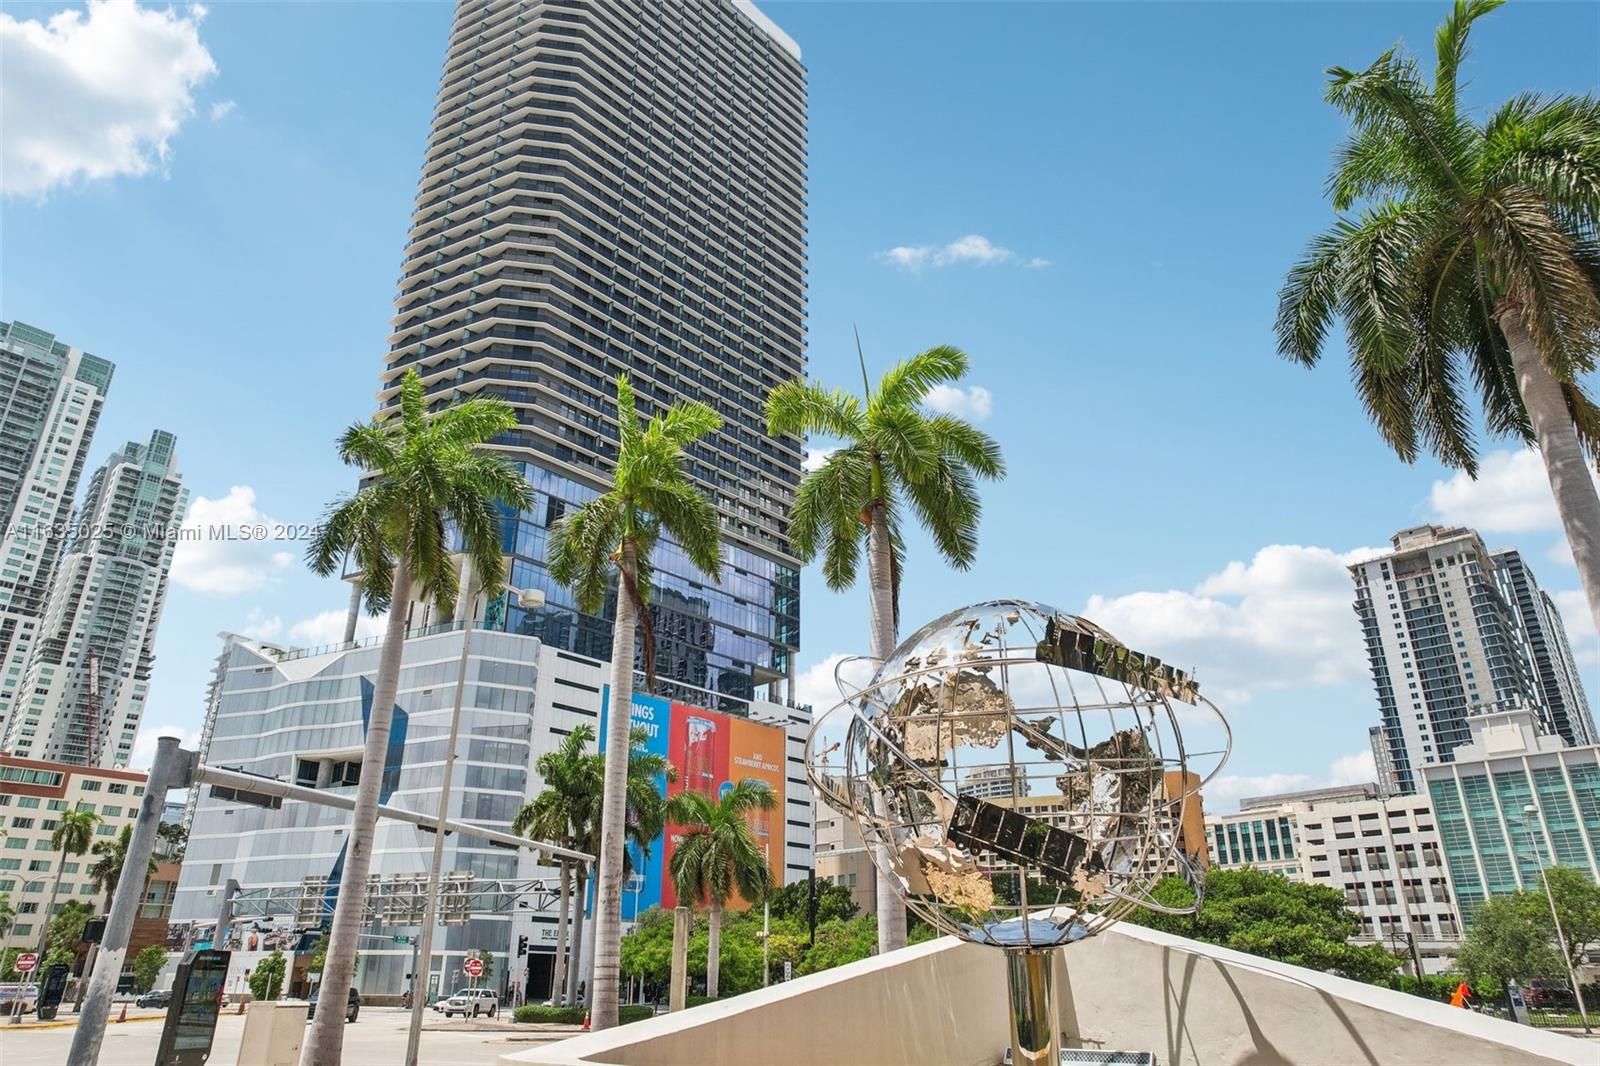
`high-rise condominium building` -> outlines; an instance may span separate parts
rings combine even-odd
[[[1538,705],[1540,695],[1524,649],[1518,614],[1497,589],[1495,563],[1476,531],[1428,525],[1401,530],[1392,537],[1392,551],[1350,567],[1356,586],[1355,610],[1361,622],[1392,767],[1394,790],[1404,794],[1417,791],[1421,767],[1449,760],[1452,749],[1470,740],[1468,717],[1493,711]]]
[[[114,368],[111,362],[68,346],[46,332],[20,322],[0,323],[0,522],[0,667],[0,737],[4,732],[40,624],[52,578],[71,520],[75,493]]]
[[[1580,746],[1595,744],[1599,740],[1581,679],[1559,610],[1549,595],[1540,588],[1531,570],[1516,549],[1500,549],[1492,553],[1496,568],[1496,575],[1502,594],[1515,609],[1523,632],[1523,640],[1539,689],[1544,720],[1550,730],[1560,735],[1569,745]]]
[[[544,567],[549,524],[608,484],[617,452],[615,380],[626,373],[647,416],[682,398],[703,401],[722,415],[722,429],[689,449],[687,472],[721,512],[725,576],[714,583],[665,540],[655,552],[654,616],[663,691],[703,703],[703,689],[728,696],[731,706],[761,694],[774,698],[791,678],[798,641],[798,562],[790,546],[786,517],[801,470],[800,441],[767,436],[763,402],[772,386],[802,376],[806,279],[806,84],[797,46],[752,5],[721,0],[543,0],[462,0],[457,6],[400,280],[379,404],[392,410],[403,374],[417,370],[435,407],[476,395],[498,396],[515,406],[521,425],[493,443],[520,464],[537,493],[536,505],[507,522],[512,585],[546,590],[549,606],[530,613],[511,606],[504,627],[598,659],[610,656],[610,623],[578,613],[568,590],[550,583]]]
[[[146,443],[129,442],[93,473],[81,513],[57,573],[6,732],[5,746],[16,755],[78,765],[126,767],[148,693],[155,636],[167,590],[168,573],[189,493],[176,469],[175,437],[157,429]]]

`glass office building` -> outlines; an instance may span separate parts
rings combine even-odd
[[[1470,925],[1472,909],[1489,898],[1523,889],[1540,890],[1542,868],[1553,864],[1577,868],[1600,883],[1600,746],[1568,747],[1561,738],[1540,731],[1530,711],[1512,711],[1473,719],[1473,742],[1457,749],[1453,763],[1425,769],[1426,782],[1444,848],[1447,865],[1463,916]]]
[[[1523,632],[1523,642],[1540,691],[1543,718],[1548,728],[1557,733],[1570,745],[1579,746],[1600,743],[1582,680],[1559,610],[1549,595],[1541,589],[1531,569],[1516,549],[1501,549],[1493,552],[1496,580],[1505,599],[1514,608]]]
[[[802,376],[806,282],[806,84],[797,46],[749,2],[698,0],[659,4],[635,0],[464,0],[457,5],[405,255],[378,402],[392,409],[403,374],[418,371],[435,408],[476,395],[496,395],[514,406],[521,424],[494,443],[525,468],[538,494],[536,505],[507,523],[515,584],[545,589],[551,603],[532,617],[510,609],[504,624],[582,654],[609,658],[611,603],[599,617],[584,617],[544,575],[545,537],[551,522],[607,484],[616,454],[615,379],[626,373],[646,417],[683,398],[705,402],[723,417],[722,428],[690,449],[685,469],[721,513],[727,572],[720,584],[697,572],[669,542],[656,552],[658,668],[662,677],[741,700],[790,696],[798,638],[799,563],[788,542],[787,515],[801,472],[801,441],[767,436],[763,403],[772,386]]]

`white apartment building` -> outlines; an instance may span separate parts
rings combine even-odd
[[[61,911],[68,901],[80,901],[100,911],[104,897],[103,889],[97,890],[88,871],[99,858],[92,852],[64,859],[50,841],[63,811],[92,811],[99,819],[93,841],[110,842],[136,820],[147,776],[143,773],[78,766],[0,755],[0,897],[8,898],[16,912],[15,923],[0,946],[33,946],[37,941],[56,877],[61,877],[52,914]]]
[[[1398,531],[1392,538],[1393,551],[1350,567],[1356,589],[1355,610],[1361,622],[1394,781],[1380,782],[1388,792],[1413,793],[1420,787],[1422,768],[1448,761],[1452,750],[1470,739],[1468,717],[1508,708],[1538,706],[1540,698],[1518,616],[1497,587],[1495,563],[1480,537],[1473,530],[1426,525]]]
[[[1239,812],[1206,817],[1213,864],[1221,868],[1253,867],[1276,872],[1302,883],[1326,885],[1344,894],[1361,922],[1355,942],[1377,943],[1408,956],[1413,942],[1425,973],[1447,970],[1462,937],[1462,924],[1442,855],[1440,837],[1429,801],[1421,795],[1382,797],[1374,784],[1359,785],[1242,799]]]
[[[126,767],[148,694],[157,628],[166,597],[169,571],[189,493],[176,469],[175,437],[157,429],[146,443],[130,442],[114,453],[92,476],[81,514],[58,569],[5,734],[4,746],[15,755],[83,765]]]
[[[113,363],[60,342],[53,335],[20,322],[0,323],[0,686],[0,736],[4,736],[13,703],[37,637],[57,563],[72,520],[77,486],[114,370]]]

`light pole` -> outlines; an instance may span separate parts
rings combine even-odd
[[[431,972],[432,946],[443,857],[445,832],[442,823],[435,831],[416,965],[413,969],[411,1006],[405,1066],[418,1066],[425,995],[417,996],[417,975]],[[440,822],[448,816],[453,774],[474,621],[477,591],[474,575],[469,574],[462,595],[466,598],[467,604],[463,622],[463,637],[450,727],[442,775],[439,808]],[[503,589],[507,595],[516,595],[519,606],[528,609],[542,607],[546,600],[542,590],[522,590],[506,585]]]
[[[1542,829],[1536,827],[1535,821],[1540,814],[1539,807],[1530,803],[1523,807],[1524,825],[1533,843],[1536,863],[1539,868],[1557,939],[1578,1006],[1581,1020],[1586,1033],[1592,1032],[1588,1018],[1581,985],[1566,942],[1548,878],[1548,871],[1536,833],[1542,833]]]

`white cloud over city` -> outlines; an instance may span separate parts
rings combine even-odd
[[[1462,471],[1432,484],[1429,501],[1435,520],[1474,528],[1484,534],[1510,534],[1561,530],[1561,524],[1542,458],[1532,449],[1492,451],[1483,457],[1476,481]]]
[[[1197,680],[1219,700],[1238,704],[1260,690],[1347,683],[1364,677],[1366,665],[1358,628],[1351,615],[1352,585],[1348,565],[1377,554],[1375,548],[1341,552],[1317,546],[1273,545],[1261,549],[1248,561],[1233,561],[1189,590],[1141,591],[1116,596],[1092,595],[1083,612],[1122,641],[1182,668],[1198,664]]]
[[[144,175],[168,163],[178,131],[195,114],[194,90],[218,71],[200,36],[204,7],[155,8],[129,3],[92,0],[84,10],[64,10],[43,20],[0,16],[0,175],[0,188],[9,195],[40,196],[75,182]]]
[[[1037,256],[1021,257],[1011,249],[997,244],[980,234],[970,234],[941,245],[934,244],[900,245],[879,253],[879,258],[890,264],[913,272],[962,264],[985,265],[1016,263],[1026,268],[1037,269],[1050,266],[1050,260]]]
[[[270,539],[269,533],[279,524],[256,507],[256,492],[249,486],[235,486],[223,497],[215,499],[199,496],[193,500],[174,554],[171,577],[175,584],[200,592],[228,595],[257,591],[275,583],[294,561],[296,553],[286,549],[284,542]]]
[[[1365,783],[1376,780],[1376,767],[1372,751],[1368,748],[1334,759],[1324,774],[1282,772],[1260,775],[1221,775],[1206,787],[1204,794],[1208,811],[1231,808],[1242,798],[1324,787]]]

